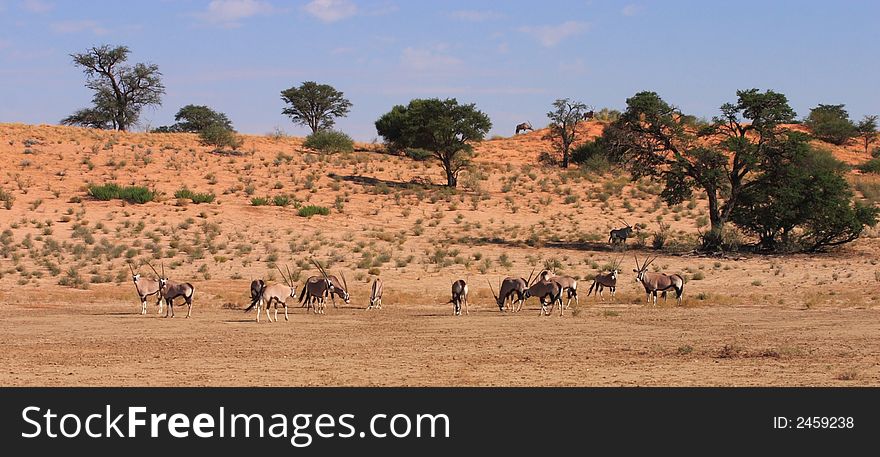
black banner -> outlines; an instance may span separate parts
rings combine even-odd
[[[324,455],[345,452],[382,452],[388,455],[433,455],[455,451],[474,453],[483,449],[514,455],[538,453],[589,453],[600,449],[617,453],[679,451],[713,454],[735,450],[760,452],[828,449],[838,453],[852,449],[872,449],[880,430],[880,390],[872,388],[838,389],[720,388],[675,389],[541,388],[492,389],[482,388],[388,388],[155,388],[0,388],[2,444],[40,454],[52,452],[103,454],[136,451],[218,451],[224,454],[259,451]]]

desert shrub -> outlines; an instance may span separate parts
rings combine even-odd
[[[15,198],[12,194],[8,192],[3,189],[0,189],[0,201],[2,201],[5,209],[9,210],[12,208]]]
[[[156,196],[156,192],[146,187],[138,186],[120,186],[114,183],[107,183],[109,184],[99,185],[92,184],[88,186],[88,195],[98,200],[107,201],[115,199],[123,200],[130,203],[135,203],[142,204],[154,200]]]
[[[290,197],[286,195],[278,195],[274,197],[273,196],[272,203],[276,206],[285,207],[291,205],[292,201]]]
[[[301,207],[298,211],[298,216],[303,217],[310,217],[316,215],[320,215],[324,216],[329,215],[330,211],[329,208],[320,206],[311,205]]]
[[[328,153],[339,152],[352,152],[354,147],[353,141],[350,136],[342,132],[333,130],[320,130],[309,135],[304,142],[304,146],[308,148]]]
[[[191,200],[194,204],[208,203],[212,203],[216,196],[212,193],[196,193],[192,191],[185,187],[184,187],[175,192],[175,198],[180,199],[186,199]]]
[[[880,158],[874,158],[864,163],[859,165],[858,169],[864,173],[869,173],[880,174]]]
[[[652,247],[657,250],[663,249],[670,236],[670,226],[659,221],[659,229],[654,235],[652,241]]]
[[[230,130],[219,124],[211,124],[202,130],[199,134],[201,141],[204,145],[215,147],[216,150],[222,150],[228,148],[236,150],[244,143],[234,131]]]
[[[267,197],[253,197],[251,200],[251,204],[254,206],[267,206],[270,202],[269,198]]]

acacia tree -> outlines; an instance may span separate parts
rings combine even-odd
[[[439,160],[447,178],[447,186],[456,188],[459,173],[469,165],[473,150],[471,143],[481,141],[492,127],[492,123],[487,115],[476,109],[475,104],[460,105],[455,98],[443,100],[434,99],[414,99],[406,106],[398,105],[375,122],[378,134],[383,137],[390,148],[398,151],[413,148],[423,149],[428,151]]]
[[[579,133],[578,128],[581,121],[583,121],[587,112],[587,107],[584,103],[572,101],[567,98],[563,99],[557,99],[553,104],[554,110],[547,113],[548,117],[551,121],[549,133],[544,138],[551,140],[555,149],[561,154],[562,158],[561,166],[565,168],[569,167],[571,147],[576,140]]]
[[[747,180],[749,175],[780,152],[776,145],[787,137],[778,125],[792,121],[795,115],[784,95],[769,90],[763,93],[755,89],[737,91],[738,101],[721,106],[721,115],[713,119],[713,124],[696,131],[690,118],[652,92],[641,92],[627,100],[627,109],[606,131],[604,140],[614,159],[628,168],[634,181],[648,176],[665,184],[661,196],[668,205],[678,204],[690,198],[695,187],[707,196],[711,230],[703,236],[703,249],[711,251],[721,247],[723,229],[742,191],[755,183]]]
[[[877,125],[878,115],[867,115],[857,124],[856,128],[859,137],[863,140],[866,154],[867,154],[870,146],[877,138]]]
[[[843,145],[857,134],[855,125],[849,118],[849,114],[845,109],[845,105],[841,104],[837,105],[830,105],[820,104],[816,107],[812,108],[804,123],[813,133],[818,138],[824,141],[837,145]]]
[[[61,121],[65,125],[82,125],[90,127],[128,131],[132,125],[136,124],[144,106],[161,105],[161,98],[165,91],[157,65],[139,63],[132,66],[126,64],[130,50],[125,46],[112,47],[108,45],[93,47],[83,53],[71,54],[74,64],[82,68],[87,77],[86,86],[95,92],[92,108],[84,108]]]
[[[331,129],[335,123],[335,118],[344,117],[348,114],[352,105],[350,101],[344,98],[344,94],[329,85],[321,84],[311,81],[303,82],[299,87],[293,87],[281,92],[281,99],[290,106],[283,109],[282,114],[288,115],[294,123],[307,126],[315,133],[321,130]]]

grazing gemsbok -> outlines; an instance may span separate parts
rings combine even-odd
[[[670,289],[674,289],[677,295],[677,302],[680,306],[682,302],[683,289],[684,281],[683,277],[677,274],[668,275],[664,273],[650,272],[646,271],[656,258],[656,256],[651,260],[646,259],[645,263],[640,266],[637,257],[635,258],[637,269],[632,270],[637,274],[636,281],[641,283],[645,289],[647,302],[651,303],[653,297],[653,305],[656,306],[658,291],[663,292],[664,302],[666,298],[666,292]]]
[[[534,272],[534,268],[529,276],[529,279],[508,277],[504,278],[500,284],[499,293],[496,295],[491,283],[489,285],[500,311],[507,310],[511,312],[517,312],[521,310],[524,299],[524,293],[531,281]],[[515,305],[519,303],[518,307]]]
[[[551,273],[547,270],[545,270],[540,273],[539,277],[546,281],[553,281],[559,284],[562,288],[563,292],[565,292],[567,296],[567,301],[565,305],[566,308],[570,306],[571,299],[575,299],[576,305],[579,305],[579,301],[577,293],[577,287],[578,283],[576,279],[566,276],[557,276],[555,275],[551,276]]]
[[[191,317],[192,306],[192,302],[194,291],[194,286],[189,283],[179,283],[169,280],[165,275],[163,262],[161,275],[148,263],[150,267],[159,278],[160,294],[164,300],[167,306],[165,316],[174,318],[173,303],[176,298],[183,298],[188,308],[187,318]]]
[[[633,227],[627,222],[621,219],[618,219],[626,225],[626,227],[619,229],[615,229],[611,230],[608,242],[612,244],[621,244],[625,245],[627,238],[631,236],[633,232]]]
[[[463,303],[465,307],[465,311],[469,316],[469,310],[467,296],[468,298],[468,286],[464,279],[459,279],[452,284],[452,298],[449,303],[453,303],[453,311],[455,316],[460,316]]]
[[[287,271],[287,276],[276,266],[283,279],[286,284],[275,284],[264,287],[258,300],[260,304],[265,303],[267,321],[273,322],[268,310],[274,303],[275,317],[274,322],[277,322],[278,316],[278,309],[279,303],[284,309],[285,320],[289,322],[288,311],[288,307],[285,301],[289,298],[296,299],[296,290],[292,276],[288,266]],[[260,310],[261,306],[258,305],[256,322],[260,322]]]
[[[534,131],[534,130],[530,122],[525,122],[517,125],[515,130],[515,134],[517,135],[521,132],[530,131]]]
[[[558,282],[550,280],[539,275],[538,280],[524,291],[524,300],[533,296],[539,298],[541,305],[541,310],[539,315],[551,315],[554,305],[558,304],[560,311],[560,316],[563,316],[562,291],[562,287]],[[549,299],[550,311],[546,309],[545,299]]]
[[[154,279],[142,278],[140,274],[134,271],[131,263],[128,263],[132,275],[132,279],[136,288],[137,293],[141,301],[142,308],[141,315],[147,315],[147,298],[153,295],[157,295],[157,304],[160,315],[162,310],[162,297],[160,293],[159,281]]]
[[[382,307],[383,281],[377,277],[372,284],[371,289],[369,304],[367,310],[374,309],[381,309]]]
[[[318,268],[322,275],[321,277],[314,276],[309,278],[304,285],[300,297],[300,304],[306,304],[307,310],[314,305],[313,312],[316,314],[325,314],[324,307],[326,297],[333,294],[335,288],[332,281],[322,266],[315,260],[311,258],[311,262]]]
[[[612,301],[615,298],[617,279],[620,272],[620,264],[623,258],[622,257],[619,261],[613,264],[609,272],[596,275],[588,292],[588,296],[590,296],[595,288],[598,296],[604,301],[603,291],[605,287],[609,288]]]

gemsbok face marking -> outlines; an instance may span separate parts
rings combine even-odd
[[[128,265],[132,274],[132,279],[141,302],[141,315],[147,315],[147,299],[149,296],[156,295],[157,299],[158,313],[161,314],[162,308],[162,297],[160,293],[159,281],[157,280],[147,278],[143,278],[139,273],[135,272],[130,262],[129,261]]]
[[[644,264],[640,265],[636,256],[634,256],[637,268],[632,271],[636,274],[636,281],[642,284],[645,289],[647,302],[656,306],[658,292],[663,292],[664,301],[666,301],[666,292],[671,289],[675,290],[677,297],[677,304],[681,306],[683,292],[684,278],[677,274],[668,275],[664,273],[648,272],[648,267],[656,260],[656,256],[651,260],[646,259]]]

